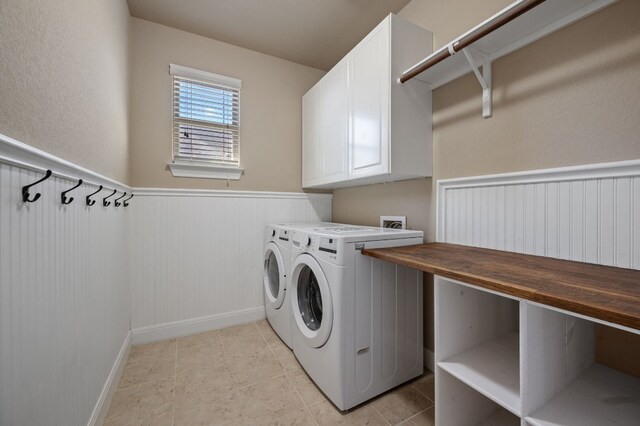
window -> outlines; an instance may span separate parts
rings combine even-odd
[[[241,81],[236,79],[172,64],[169,71],[172,76],[173,106],[173,162],[169,165],[174,176],[219,178],[226,179],[239,179],[241,173],[239,155],[239,100]]]

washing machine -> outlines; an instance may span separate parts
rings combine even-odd
[[[267,225],[265,229],[265,239],[263,265],[263,280],[265,309],[268,322],[279,337],[288,347],[292,349],[291,336],[291,304],[289,300],[288,290],[291,256],[291,243],[290,236],[293,228],[301,230],[337,226],[335,224],[326,222],[316,223],[284,223]]]
[[[290,297],[292,317],[292,342],[294,354],[312,380],[339,409],[347,410],[423,373],[423,301],[422,272],[362,255],[361,250],[365,248],[379,248],[419,244],[423,242],[423,232],[342,225],[338,226],[292,231],[292,259],[290,279]]]

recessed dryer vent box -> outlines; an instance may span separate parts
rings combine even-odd
[[[406,216],[380,216],[380,227],[386,228],[399,229],[406,229]]]

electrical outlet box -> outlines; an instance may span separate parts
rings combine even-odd
[[[406,229],[406,216],[380,216],[380,227],[384,228],[401,229]]]

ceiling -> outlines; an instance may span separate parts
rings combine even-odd
[[[179,0],[127,0],[132,16],[211,38],[309,66],[325,70],[330,69],[389,13],[396,13],[411,0]]]

